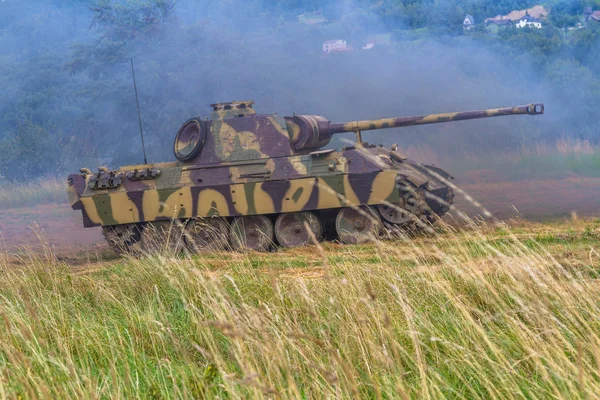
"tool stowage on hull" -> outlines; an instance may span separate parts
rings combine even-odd
[[[186,246],[195,251],[220,250],[225,248],[267,250],[275,243],[289,247],[309,244],[323,237],[337,237],[344,243],[357,243],[371,240],[383,231],[411,228],[420,223],[434,220],[447,212],[453,200],[453,192],[448,183],[451,176],[439,168],[410,161],[396,149],[362,143],[361,131],[510,115],[543,114],[543,105],[539,104],[511,108],[332,124],[322,116],[304,116],[282,117],[256,114],[251,101],[213,104],[212,119],[192,118],[183,124],[175,137],[174,150],[177,162],[128,166],[113,170],[102,167],[96,172],[85,169],[68,177],[70,203],[73,208],[82,212],[84,227],[101,226],[109,243],[118,251],[148,250],[166,246],[176,251]],[[323,150],[333,135],[342,132],[356,132],[357,145],[337,150]]]

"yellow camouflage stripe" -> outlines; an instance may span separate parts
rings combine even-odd
[[[92,222],[98,225],[108,225],[141,222],[141,213],[145,222],[159,219],[205,217],[217,215],[226,217],[233,216],[226,197],[221,191],[211,187],[198,190],[196,197],[196,209],[193,208],[194,201],[191,187],[181,187],[176,190],[149,188],[140,194],[142,201],[142,214],[124,190],[93,194],[93,196],[85,196],[80,199],[83,208]],[[265,188],[266,182],[251,182],[228,185],[235,215],[272,214],[278,212],[293,212],[307,210],[337,208],[345,206],[357,206],[362,204],[351,185],[348,175],[332,175],[328,177],[309,177],[291,180],[279,208]],[[380,204],[386,201],[394,202],[398,197],[396,186],[396,172],[392,170],[376,173],[366,205]],[[318,202],[312,206],[308,204],[316,189]]]

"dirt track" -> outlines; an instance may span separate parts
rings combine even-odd
[[[48,244],[61,253],[75,254],[86,251],[105,249],[100,228],[84,229],[82,225],[80,213],[74,211],[66,204],[49,204],[35,207],[35,208],[6,209],[0,217],[0,243],[3,249],[13,252],[26,247],[33,248],[37,250]]]
[[[456,182],[462,190],[469,194],[497,217],[504,220],[519,215],[526,218],[538,219],[551,218],[570,215],[574,211],[580,216],[600,216],[600,178],[571,178],[562,180],[552,180],[482,183],[466,183]],[[17,251],[25,246],[38,249],[46,245],[53,247],[58,254],[75,255],[91,251],[99,253],[107,249],[99,228],[83,229],[81,223],[81,214],[72,210],[65,204],[52,204],[31,208],[13,209],[5,210],[0,216],[0,242],[5,250],[12,252]],[[455,202],[457,208],[471,215],[483,214],[480,210],[458,193]]]
[[[568,216],[574,211],[580,216],[600,216],[600,178],[570,178],[561,180],[546,180],[466,184],[457,183],[461,188],[488,209],[492,214],[501,219],[507,219],[519,214],[525,218],[540,219]],[[459,209],[472,215],[478,213],[476,208],[461,196],[457,196],[455,203]]]

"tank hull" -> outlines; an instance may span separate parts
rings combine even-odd
[[[323,226],[331,226],[337,211],[343,208],[370,206],[375,209],[378,205],[399,203],[411,191],[416,192],[421,204],[413,210],[415,219],[444,214],[452,201],[451,190],[442,180],[450,178],[445,172],[410,161],[397,152],[380,146],[361,146],[337,151],[327,150],[285,157],[259,159],[209,165],[186,165],[179,162],[133,166],[91,175],[75,174],[69,176],[69,195],[72,208],[82,211],[84,227],[106,227],[137,224],[141,230],[145,224],[161,221],[179,221],[185,226],[189,220],[219,217],[231,222],[235,217],[266,216],[274,222],[282,214],[312,212],[318,216]],[[93,186],[103,175],[112,174],[114,187],[98,188]],[[131,179],[135,171],[156,171],[155,178],[141,180]],[[442,198],[443,205],[431,198]],[[399,226],[407,226],[404,220]]]
[[[166,239],[168,250],[180,251],[185,246],[198,251],[230,248],[237,249],[269,250],[275,242],[290,247],[314,243],[322,237],[336,237],[346,243],[359,243],[371,240],[387,229],[393,231],[409,229],[444,215],[449,210],[454,197],[449,174],[437,167],[413,162],[397,151],[397,145],[388,148],[363,144],[361,131],[513,115],[539,115],[545,111],[542,103],[507,108],[333,124],[324,117],[316,115],[299,115],[280,117],[276,114],[256,114],[251,100],[215,104],[210,119],[191,118],[183,124],[175,136],[173,149],[176,162],[130,166],[111,171],[101,166],[96,174],[85,168],[68,178],[70,206],[82,212],[84,227],[102,227],[104,235],[115,250],[154,249]],[[357,141],[356,146],[337,150],[325,149],[334,134],[354,131]]]

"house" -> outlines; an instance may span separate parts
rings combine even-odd
[[[336,52],[351,51],[351,48],[347,46],[347,42],[344,40],[331,40],[323,42],[322,49],[323,47],[323,52],[328,54],[332,52]]]
[[[466,14],[466,15],[463,21],[463,29],[466,30],[470,30],[474,28],[475,26],[475,22],[473,16],[469,15],[471,14]]]
[[[305,13],[298,15],[298,22],[302,24],[309,25],[313,25],[325,23],[328,21],[320,11],[316,12]]]
[[[486,21],[486,29],[489,33],[493,34],[497,34],[501,31],[508,28],[512,28],[513,26],[513,21],[509,19],[490,19]]]
[[[531,18],[542,20],[542,21],[546,19],[549,13],[547,9],[543,6],[538,5],[531,8],[523,10],[515,10],[504,16],[498,15],[492,18],[488,18],[485,20],[486,24],[490,21],[497,20],[508,19],[515,23],[516,23],[520,20],[526,16],[528,16]]]
[[[515,25],[516,28],[519,29],[527,27],[531,28],[540,29],[542,28],[542,22],[540,19],[534,18],[530,16],[528,14],[518,20]]]
[[[587,21],[591,21],[600,22],[600,11],[595,11],[591,13],[587,19]]]
[[[583,22],[586,24],[590,22],[590,21],[595,22],[600,22],[600,11],[593,11],[592,7],[586,7],[584,10],[583,16],[584,16]]]

